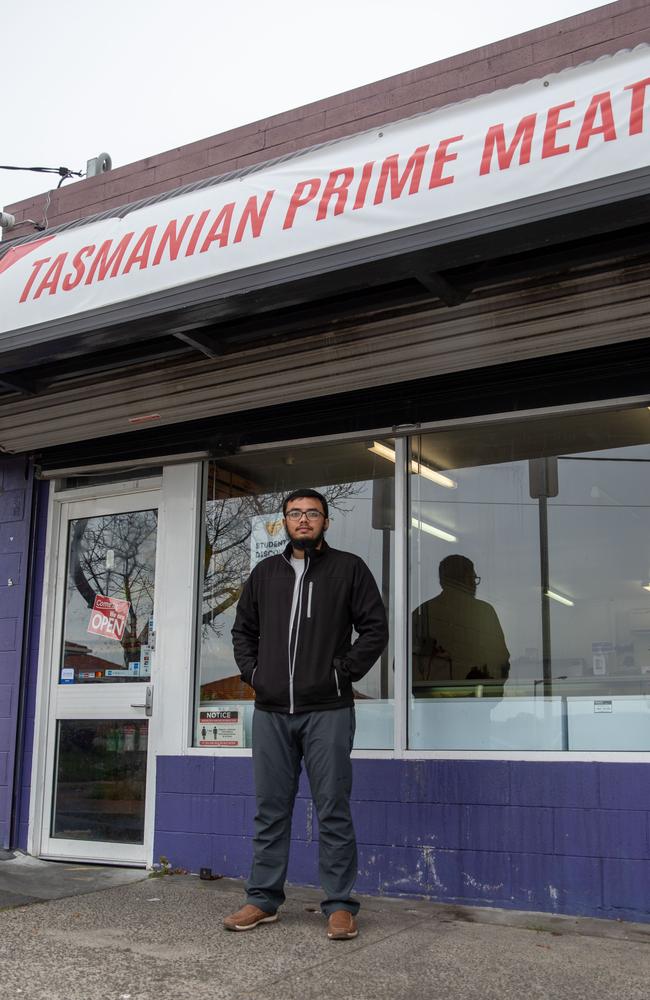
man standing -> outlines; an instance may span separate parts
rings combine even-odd
[[[246,930],[277,919],[277,910],[284,901],[293,809],[303,757],[319,821],[319,875],[325,898],[320,907],[328,919],[328,937],[337,941],[356,937],[358,904],[351,894],[357,871],[357,850],[350,810],[352,774],[350,757],[355,725],[352,682],[362,679],[380,655],[388,639],[386,613],[376,584],[366,564],[358,556],[330,548],[324,538],[329,524],[327,499],[312,488],[291,492],[283,502],[284,527],[290,540],[283,554],[268,557],[256,565],[242,591],[232,632],[235,658],[243,679],[256,690],[253,723],[253,763],[257,805],[252,866],[244,907],[223,921],[228,930]],[[359,634],[353,645],[352,628]]]

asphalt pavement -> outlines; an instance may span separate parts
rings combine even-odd
[[[650,925],[483,908],[457,907],[417,900],[362,897],[358,939],[334,943],[326,938],[326,924],[318,908],[318,891],[291,888],[279,921],[244,933],[225,932],[221,925],[223,916],[242,905],[242,884],[233,880],[202,881],[192,875],[172,874],[152,878],[142,870],[63,864],[10,855],[0,860],[0,995],[3,1000],[328,1000],[511,1000],[612,1000],[648,1000],[650,993]]]

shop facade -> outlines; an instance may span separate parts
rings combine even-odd
[[[47,231],[10,239],[0,260],[2,295],[2,581],[8,580],[0,631],[5,713],[4,843],[46,857],[146,865],[166,856],[174,865],[238,877],[247,874],[254,807],[250,762],[251,692],[238,678],[229,641],[238,594],[253,565],[283,544],[281,497],[299,485],[323,490],[331,507],[330,544],[362,555],[380,586],[392,626],[389,648],[357,688],[354,805],[360,851],[359,892],[426,895],[437,900],[647,920],[650,873],[650,560],[647,493],[650,434],[648,335],[650,264],[645,235],[650,169],[644,152],[650,59],[639,35],[650,30],[647,6],[617,3],[415,74],[253,127],[231,140],[248,142],[255,161],[238,162],[214,139],[192,184],[177,184],[201,147],[155,157],[145,166],[161,189],[138,194],[136,169],[62,189]],[[304,784],[296,806],[290,880],[301,885],[317,882],[318,825]],[[272,134],[295,147],[267,152]],[[427,107],[409,108],[408,99],[427,91]],[[454,73],[453,97],[440,98]]]

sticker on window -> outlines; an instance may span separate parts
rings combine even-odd
[[[199,713],[198,736],[198,745],[208,747],[243,747],[243,721],[241,712],[237,710],[213,710],[201,709]]]
[[[283,528],[282,512],[276,514],[262,515],[256,515],[251,518],[251,570],[263,559],[269,556],[282,553],[286,545],[287,541]]]
[[[598,700],[594,700],[594,713],[599,714],[607,714],[612,713],[613,709],[613,705],[611,700],[605,700],[602,699]]]

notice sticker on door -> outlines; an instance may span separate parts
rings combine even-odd
[[[125,629],[127,617],[130,609],[130,603],[125,600],[100,595],[96,595],[87,632],[99,635],[119,641],[122,639]]]
[[[142,646],[141,649],[140,674],[142,678],[149,678],[151,674],[151,648],[148,646]]]
[[[237,710],[214,710],[200,709],[198,729],[198,745],[208,747],[243,747],[243,721],[241,712]]]
[[[75,677],[74,668],[63,667],[61,670],[60,684],[71,684],[75,682]]]

